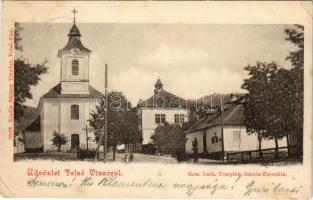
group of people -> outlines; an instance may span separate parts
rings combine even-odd
[[[134,158],[134,154],[132,152],[129,154],[126,153],[124,159],[125,163],[127,163],[132,162]]]

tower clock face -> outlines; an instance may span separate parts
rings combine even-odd
[[[75,48],[71,49],[71,51],[72,55],[76,55],[79,54],[80,50],[78,48]]]

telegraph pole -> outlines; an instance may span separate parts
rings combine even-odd
[[[107,92],[108,88],[108,66],[109,65],[105,64],[105,122],[103,132],[104,130],[103,136],[104,134],[104,145],[103,143],[104,148],[103,153],[104,151],[104,163],[106,162],[107,154],[106,152],[107,148],[107,134],[108,118],[108,96]]]
[[[225,154],[224,145],[224,129],[223,114],[224,110],[223,106],[223,102],[221,98],[220,100],[221,100],[220,104],[221,116],[221,130],[222,146],[222,159],[224,164],[224,159],[225,155],[223,154]]]
[[[96,160],[98,156],[99,151],[102,140],[103,140],[103,147],[104,147],[103,151],[104,159],[104,163],[106,162],[106,158],[107,140],[107,135],[108,113],[108,100],[107,96],[108,84],[108,80],[107,76],[108,72],[108,66],[109,65],[105,64],[105,75],[104,73],[105,81],[105,90],[104,94],[105,102],[105,111],[104,109],[105,115],[105,119],[104,125],[101,129],[101,133],[98,144],[96,150],[96,154],[94,160]]]
[[[86,127],[81,130],[85,130],[86,132],[86,145],[88,151],[88,139],[89,141],[88,133],[89,129],[88,128],[86,123]]]

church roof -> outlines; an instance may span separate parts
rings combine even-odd
[[[14,120],[14,132],[17,133],[22,131],[29,126],[30,126],[31,123],[38,118],[39,114],[38,110],[36,108],[28,106],[23,106],[24,108],[24,115],[19,119]]]
[[[67,51],[71,51],[72,49],[77,48],[81,51],[86,52],[90,52],[92,51],[85,47],[84,47],[80,39],[81,35],[79,30],[75,23],[74,23],[69,32],[68,35],[69,38],[67,43],[66,46],[58,51],[58,56],[60,56],[63,52]]]
[[[245,123],[244,109],[243,105],[234,103],[224,104],[223,120],[223,124],[226,125],[244,125]],[[221,124],[221,115],[220,111],[218,111],[214,113],[202,118],[199,120],[186,131],[186,133],[189,133],[209,128]]]
[[[35,120],[34,119],[32,123],[27,126],[24,130],[29,131],[39,131],[41,130],[40,115],[38,115],[38,116]]]
[[[98,95],[103,94],[91,86],[89,84],[89,94],[61,94],[61,83],[60,83],[58,84],[52,88],[45,94],[40,98],[93,98],[97,96]]]

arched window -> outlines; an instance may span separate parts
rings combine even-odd
[[[74,120],[78,120],[79,118],[79,106],[77,105],[71,105],[71,119]]]
[[[79,75],[79,61],[77,59],[73,59],[75,60],[72,60],[72,75]]]

